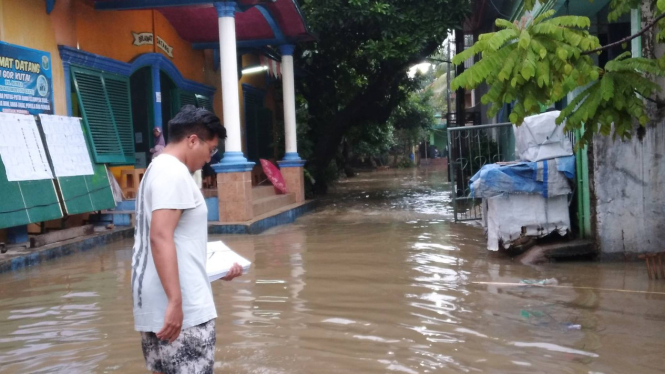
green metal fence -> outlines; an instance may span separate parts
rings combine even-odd
[[[449,164],[451,179],[451,191],[455,222],[477,220],[482,219],[481,204],[481,199],[472,198],[469,180],[483,165],[514,160],[514,150],[515,150],[513,129],[511,123],[502,123],[487,125],[451,127],[447,128],[448,134]]]
[[[578,149],[577,145],[575,146],[576,166],[576,189],[575,191],[577,204],[576,211],[578,231],[581,238],[591,238],[591,223],[590,202],[589,175],[588,148],[586,145]],[[574,135],[574,139],[579,139],[583,130],[575,130]]]

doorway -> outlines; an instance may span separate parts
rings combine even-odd
[[[175,82],[166,74],[160,70],[160,81],[162,105],[162,127],[164,136],[166,143],[169,140],[168,123],[178,112],[180,108],[175,108],[173,104],[172,92],[177,89]]]
[[[151,67],[145,67],[138,70],[130,76],[130,83],[133,127],[136,159],[135,168],[146,168],[151,158],[150,150],[153,146],[154,142],[154,137],[152,131],[154,127],[152,96],[152,88]]]
[[[136,162],[135,168],[145,168],[151,160],[151,156],[150,149],[154,147],[155,141],[153,130],[155,126],[152,80],[152,67],[146,66],[133,73],[130,78],[130,84],[132,104],[132,114],[135,144]],[[165,141],[168,142],[169,137],[168,128],[168,122],[178,112],[173,106],[173,102],[171,93],[177,88],[171,77],[160,71],[161,98],[162,106],[162,121],[161,125]]]

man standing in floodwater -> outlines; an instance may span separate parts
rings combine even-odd
[[[163,151],[148,167],[140,184],[136,202],[137,209],[135,239],[133,250],[131,281],[135,329],[141,333],[143,353],[149,371],[166,374],[212,374],[216,339],[215,322],[217,315],[206,270],[207,250],[207,208],[201,192],[192,177],[217,151],[218,143],[226,138],[226,132],[218,117],[207,110],[187,105],[168,123],[170,139]],[[224,280],[230,280],[242,274],[242,268],[236,263]]]

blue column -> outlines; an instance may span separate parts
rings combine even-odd
[[[153,111],[154,127],[162,129],[163,118],[162,117],[162,99],[161,88],[160,73],[160,69],[158,65],[151,65],[152,81],[152,91]]]
[[[219,18],[225,17],[229,17],[234,18],[236,10],[236,3],[233,1],[219,1],[214,3],[214,7],[215,7]]]

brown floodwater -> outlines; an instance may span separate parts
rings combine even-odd
[[[486,251],[482,229],[470,225],[452,223],[449,188],[442,173],[421,170],[365,174],[341,183],[315,213],[257,236],[217,236],[254,263],[248,275],[231,282],[216,282],[212,285],[218,309],[216,373],[588,373],[663,373],[665,368],[665,281],[648,281],[644,264],[579,262],[526,266]],[[138,333],[133,331],[130,279],[131,239],[18,271],[0,274],[0,373],[144,373]],[[478,282],[518,282],[523,279],[537,280],[555,277],[564,288],[514,287],[473,283]],[[607,289],[642,291],[646,293],[612,291]]]

